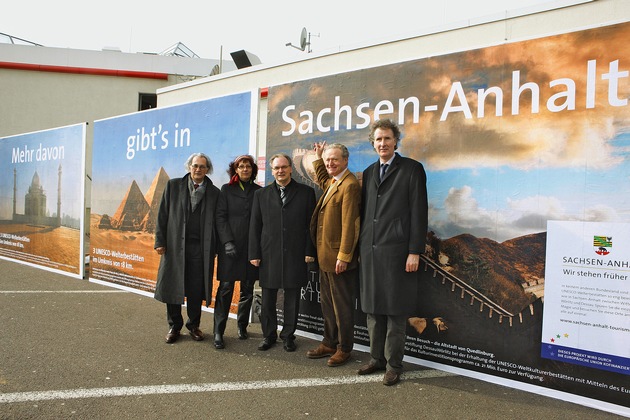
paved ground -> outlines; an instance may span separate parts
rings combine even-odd
[[[444,419],[609,419],[619,417],[609,413],[436,370],[408,365],[402,383],[388,388],[381,384],[382,376],[357,376],[355,370],[369,359],[367,353],[355,351],[351,362],[341,367],[328,368],[323,360],[310,360],[303,354],[317,342],[299,336],[297,353],[287,353],[279,345],[266,352],[256,351],[261,335],[257,324],[251,330],[251,340],[236,340],[235,321],[230,319],[226,336],[226,350],[215,350],[209,340],[195,342],[187,335],[171,346],[164,343],[166,329],[164,305],[150,298],[0,259],[0,324],[3,336],[0,342],[0,419],[125,418],[144,419],[210,418],[215,419]],[[201,330],[211,332],[212,314],[203,312]]]

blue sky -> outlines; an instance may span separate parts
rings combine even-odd
[[[24,215],[25,196],[36,172],[47,198],[46,203],[47,210],[51,216],[57,212],[58,186],[58,173],[60,164],[62,171],[61,179],[62,183],[61,188],[62,213],[78,219],[83,216],[83,191],[81,187],[83,179],[84,124],[72,126],[9,137],[0,139],[0,155],[3,160],[0,170],[0,220],[7,220],[12,218],[14,168],[17,175],[17,189],[16,212]],[[24,162],[13,161],[14,150],[32,150],[31,159]],[[44,160],[38,150],[51,150],[51,159]],[[64,155],[57,154],[62,150]]]
[[[215,171],[210,177],[218,188],[228,181],[226,171],[228,163],[235,157],[249,152],[250,128],[250,93],[243,93],[167,108],[162,108],[95,122],[94,135],[92,186],[92,213],[113,215],[133,180],[137,182],[143,194],[147,192],[153,179],[161,167],[165,169],[170,178],[185,176],[184,162],[192,153],[203,152],[211,158]],[[142,137],[142,128],[147,134],[153,130],[160,135],[154,136],[156,151],[150,147],[145,150],[130,152],[128,146],[129,137]],[[175,132],[181,133],[183,129],[190,131],[190,145],[174,147]],[[167,146],[163,148],[162,135],[166,131]]]
[[[462,232],[463,225],[471,233],[485,237],[484,232],[492,232],[488,217],[497,217],[494,233],[489,237],[500,241],[509,239],[519,232],[546,231],[546,220],[572,220],[622,222],[630,222],[630,163],[627,146],[630,136],[628,132],[622,132],[610,141],[616,145],[615,154],[622,155],[624,159],[617,164],[602,168],[589,168],[586,163],[581,167],[542,167],[526,170],[505,166],[495,168],[455,169],[440,171],[428,171],[430,201],[437,210],[433,220],[433,228],[446,237]],[[449,200],[457,196],[458,212],[467,212],[466,217],[459,215],[460,227],[448,222]],[[455,210],[450,208],[451,216]]]

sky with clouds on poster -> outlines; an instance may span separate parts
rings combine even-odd
[[[362,115],[386,100],[394,103],[388,113],[398,115],[398,98],[416,98],[421,105],[418,122],[411,121],[411,106],[406,108],[401,154],[421,160],[428,172],[429,201],[431,206],[430,227],[443,239],[464,233],[500,241],[546,230],[547,220],[578,220],[594,222],[630,222],[630,120],[628,116],[628,64],[624,64],[630,50],[624,42],[630,30],[628,23],[438,56],[326,77],[274,87],[270,92],[269,108],[278,114],[269,117],[279,122],[267,136],[278,144],[285,135],[283,147],[307,147],[308,141],[336,141],[352,146],[350,170],[358,172],[377,159],[367,142],[367,129],[350,132],[325,131],[330,121],[325,120],[323,130],[300,136],[290,123],[292,118],[310,113],[319,119],[320,111],[349,105],[356,107],[354,125],[358,128]],[[494,97],[477,102],[478,90],[502,92],[500,109],[493,105]],[[537,86],[536,101],[527,94],[514,94],[515,77],[519,86]],[[436,104],[437,113],[422,112],[423,105]]]
[[[5,5],[0,16],[0,32],[50,47],[96,50],[113,47],[129,53],[160,53],[180,41],[202,58],[230,59],[230,52],[245,50],[258,56],[263,64],[277,64],[302,58],[307,53],[285,44],[299,45],[302,28],[306,28],[310,36],[312,54],[320,54],[340,51],[360,46],[417,35],[445,25],[457,24],[466,25],[469,21],[488,16],[499,18],[515,11],[534,10],[585,1],[581,0],[418,0],[392,0],[383,5],[373,5],[367,2],[322,0],[315,2],[298,2],[285,0],[230,2],[209,2],[196,0],[185,2],[157,0],[112,0],[101,3],[89,3],[79,0],[20,0]]]

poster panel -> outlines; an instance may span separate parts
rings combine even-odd
[[[427,172],[429,203],[429,231],[423,260],[417,309],[409,318],[406,353],[408,361],[448,369],[549,395],[557,390],[559,397],[618,412],[629,413],[628,374],[541,357],[542,326],[545,289],[545,257],[548,220],[630,222],[630,191],[629,174],[630,114],[628,110],[630,55],[630,23],[604,27],[404,62],[270,87],[266,156],[282,151],[293,156],[295,178],[316,188],[312,166],[314,142],[343,143],[350,149],[349,169],[361,179],[363,170],[378,159],[368,139],[370,122],[389,117],[399,124],[403,135],[397,152],[422,162]],[[304,294],[301,319],[307,333],[317,334],[321,314]],[[356,343],[368,344],[364,318],[357,300]]]
[[[99,282],[152,296],[155,288],[159,258],[153,248],[157,211],[166,183],[170,178],[181,177],[188,173],[184,163],[192,153],[203,152],[211,158],[214,170],[209,177],[217,188],[228,182],[227,165],[238,155],[250,153],[254,118],[251,91],[172,107],[154,109],[95,122],[94,131],[92,201],[90,253],[90,280]]]
[[[549,221],[547,229],[547,246],[545,276],[546,282],[546,293],[541,353],[542,357],[630,375],[630,253],[630,223],[577,222]],[[630,383],[627,388],[630,393]]]
[[[84,278],[83,240],[84,236],[84,196],[86,124],[78,124],[54,129],[0,138],[0,155],[4,161],[0,168],[0,258],[11,260],[77,278]]]

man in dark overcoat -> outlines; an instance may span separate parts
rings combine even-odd
[[[184,323],[180,308],[186,297],[188,318],[186,325],[193,340],[200,341],[205,337],[199,328],[203,300],[209,305],[211,300],[216,244],[214,225],[216,205],[218,200],[219,192],[207,175],[212,173],[212,163],[204,153],[193,153],[184,164],[188,171],[184,177],[169,180],[165,188],[158,211],[154,248],[161,257],[157,277],[156,289],[154,297],[159,301],[166,303],[169,331],[166,336],[166,343],[174,343],[179,337]]]
[[[378,120],[372,124],[370,140],[380,159],[364,170],[362,181],[362,217],[359,243],[360,255],[360,297],[362,309],[367,315],[371,360],[357,372],[361,375],[385,369],[384,385],[392,385],[400,381],[406,334],[406,319],[415,311],[419,277],[419,256],[425,251],[428,211],[426,175],[422,164],[412,159],[400,156],[396,151],[400,137],[400,131],[397,125],[389,120]]]
[[[315,249],[309,234],[309,224],[315,205],[315,192],[311,187],[292,180],[292,162],[290,156],[283,154],[276,154],[269,160],[275,182],[255,192],[250,224],[249,257],[251,263],[259,268],[259,279],[262,290],[261,325],[264,339],[257,349],[264,351],[272,347],[276,341],[278,324],[276,310],[278,290],[284,289],[283,319],[283,326],[280,336],[284,343],[284,349],[291,352],[296,350],[294,333],[297,325],[301,286],[306,285],[308,277],[307,263],[314,261]]]

